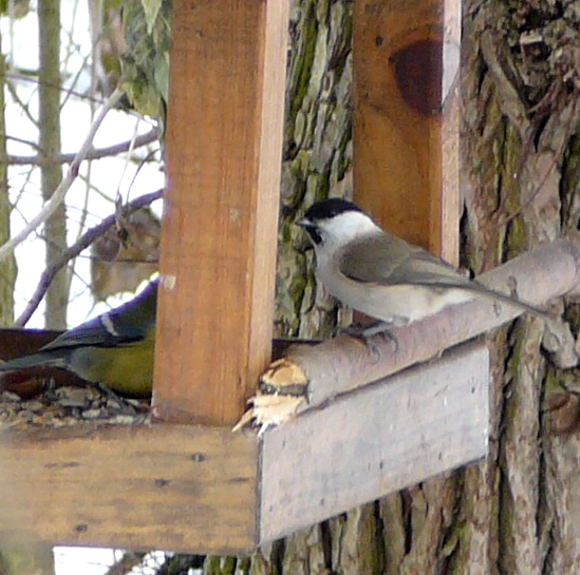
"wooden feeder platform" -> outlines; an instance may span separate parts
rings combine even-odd
[[[11,430],[0,433],[0,455],[4,464],[0,480],[0,537],[17,531],[24,540],[44,540],[53,543],[147,549],[151,548],[218,553],[250,552],[258,543],[271,540],[387,493],[482,457],[486,453],[488,412],[487,351],[481,345],[469,347],[425,368],[415,368],[388,381],[367,386],[351,397],[345,396],[323,409],[311,411],[258,438],[255,433],[232,433],[231,426],[223,427],[162,423],[148,426],[109,426],[82,423],[75,427]]]
[[[514,316],[477,304],[397,330],[398,349],[386,341],[380,344],[378,359],[358,341],[343,336],[316,346],[294,346],[283,354],[306,374],[295,418],[258,436],[254,431],[232,432],[272,357],[272,333],[289,0],[175,0],[167,136],[167,178],[161,252],[152,425],[112,426],[94,423],[62,428],[7,429],[0,431],[0,537],[53,543],[212,553],[248,552],[260,545],[394,491],[486,456],[489,408],[488,356],[483,343],[459,344]],[[383,0],[354,1],[354,197],[391,230],[456,262],[459,214],[457,93],[460,19],[459,2],[434,0],[405,4]],[[564,241],[509,267],[503,280],[518,277],[518,294],[537,304],[578,285],[579,248]],[[16,355],[18,350],[0,335],[0,358]]]

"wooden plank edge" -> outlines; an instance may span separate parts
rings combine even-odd
[[[0,434],[0,540],[41,541],[52,544],[107,546],[146,550],[151,548],[187,552],[228,554],[252,551],[256,546],[257,468],[257,442],[255,437],[232,433],[229,427],[213,428],[164,424],[149,426],[100,426],[89,424],[65,428],[18,431],[4,430]]]

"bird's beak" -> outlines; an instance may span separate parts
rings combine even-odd
[[[309,237],[311,243],[317,244],[321,243],[321,239],[319,234],[317,230],[317,226],[309,219],[305,217],[302,217],[295,222],[295,224],[303,229]],[[313,247],[312,245],[305,249],[312,249]]]

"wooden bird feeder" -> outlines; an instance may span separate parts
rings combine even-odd
[[[0,537],[13,533],[52,543],[212,553],[248,552],[260,544],[486,455],[489,393],[487,352],[482,344],[469,343],[429,363],[402,370],[507,319],[480,303],[397,330],[398,348],[385,341],[378,359],[357,341],[344,336],[318,346],[297,346],[286,354],[308,376],[306,412],[263,434],[232,432],[272,357],[272,330],[289,0],[175,0],[167,141],[167,187],[163,227],[153,409],[157,421],[150,426],[93,426],[0,433]],[[425,0],[408,4],[386,0],[356,0],[354,31],[354,117],[355,199],[395,232],[456,261],[458,241],[458,127],[457,94],[459,61],[460,1]],[[518,279],[518,294],[538,303],[577,284],[578,252],[565,243],[524,259],[505,273]],[[558,277],[560,284],[542,288],[542,276]]]

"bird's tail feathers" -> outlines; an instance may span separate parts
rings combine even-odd
[[[476,281],[472,281],[471,286],[463,286],[470,291],[474,291],[488,297],[492,300],[499,300],[499,301],[535,315],[547,319],[554,320],[554,315],[520,299],[507,295],[488,287]]]
[[[39,353],[14,359],[4,362],[0,362],[0,372],[12,372],[31,368],[54,367],[66,367],[63,357],[56,357],[50,353]]]

